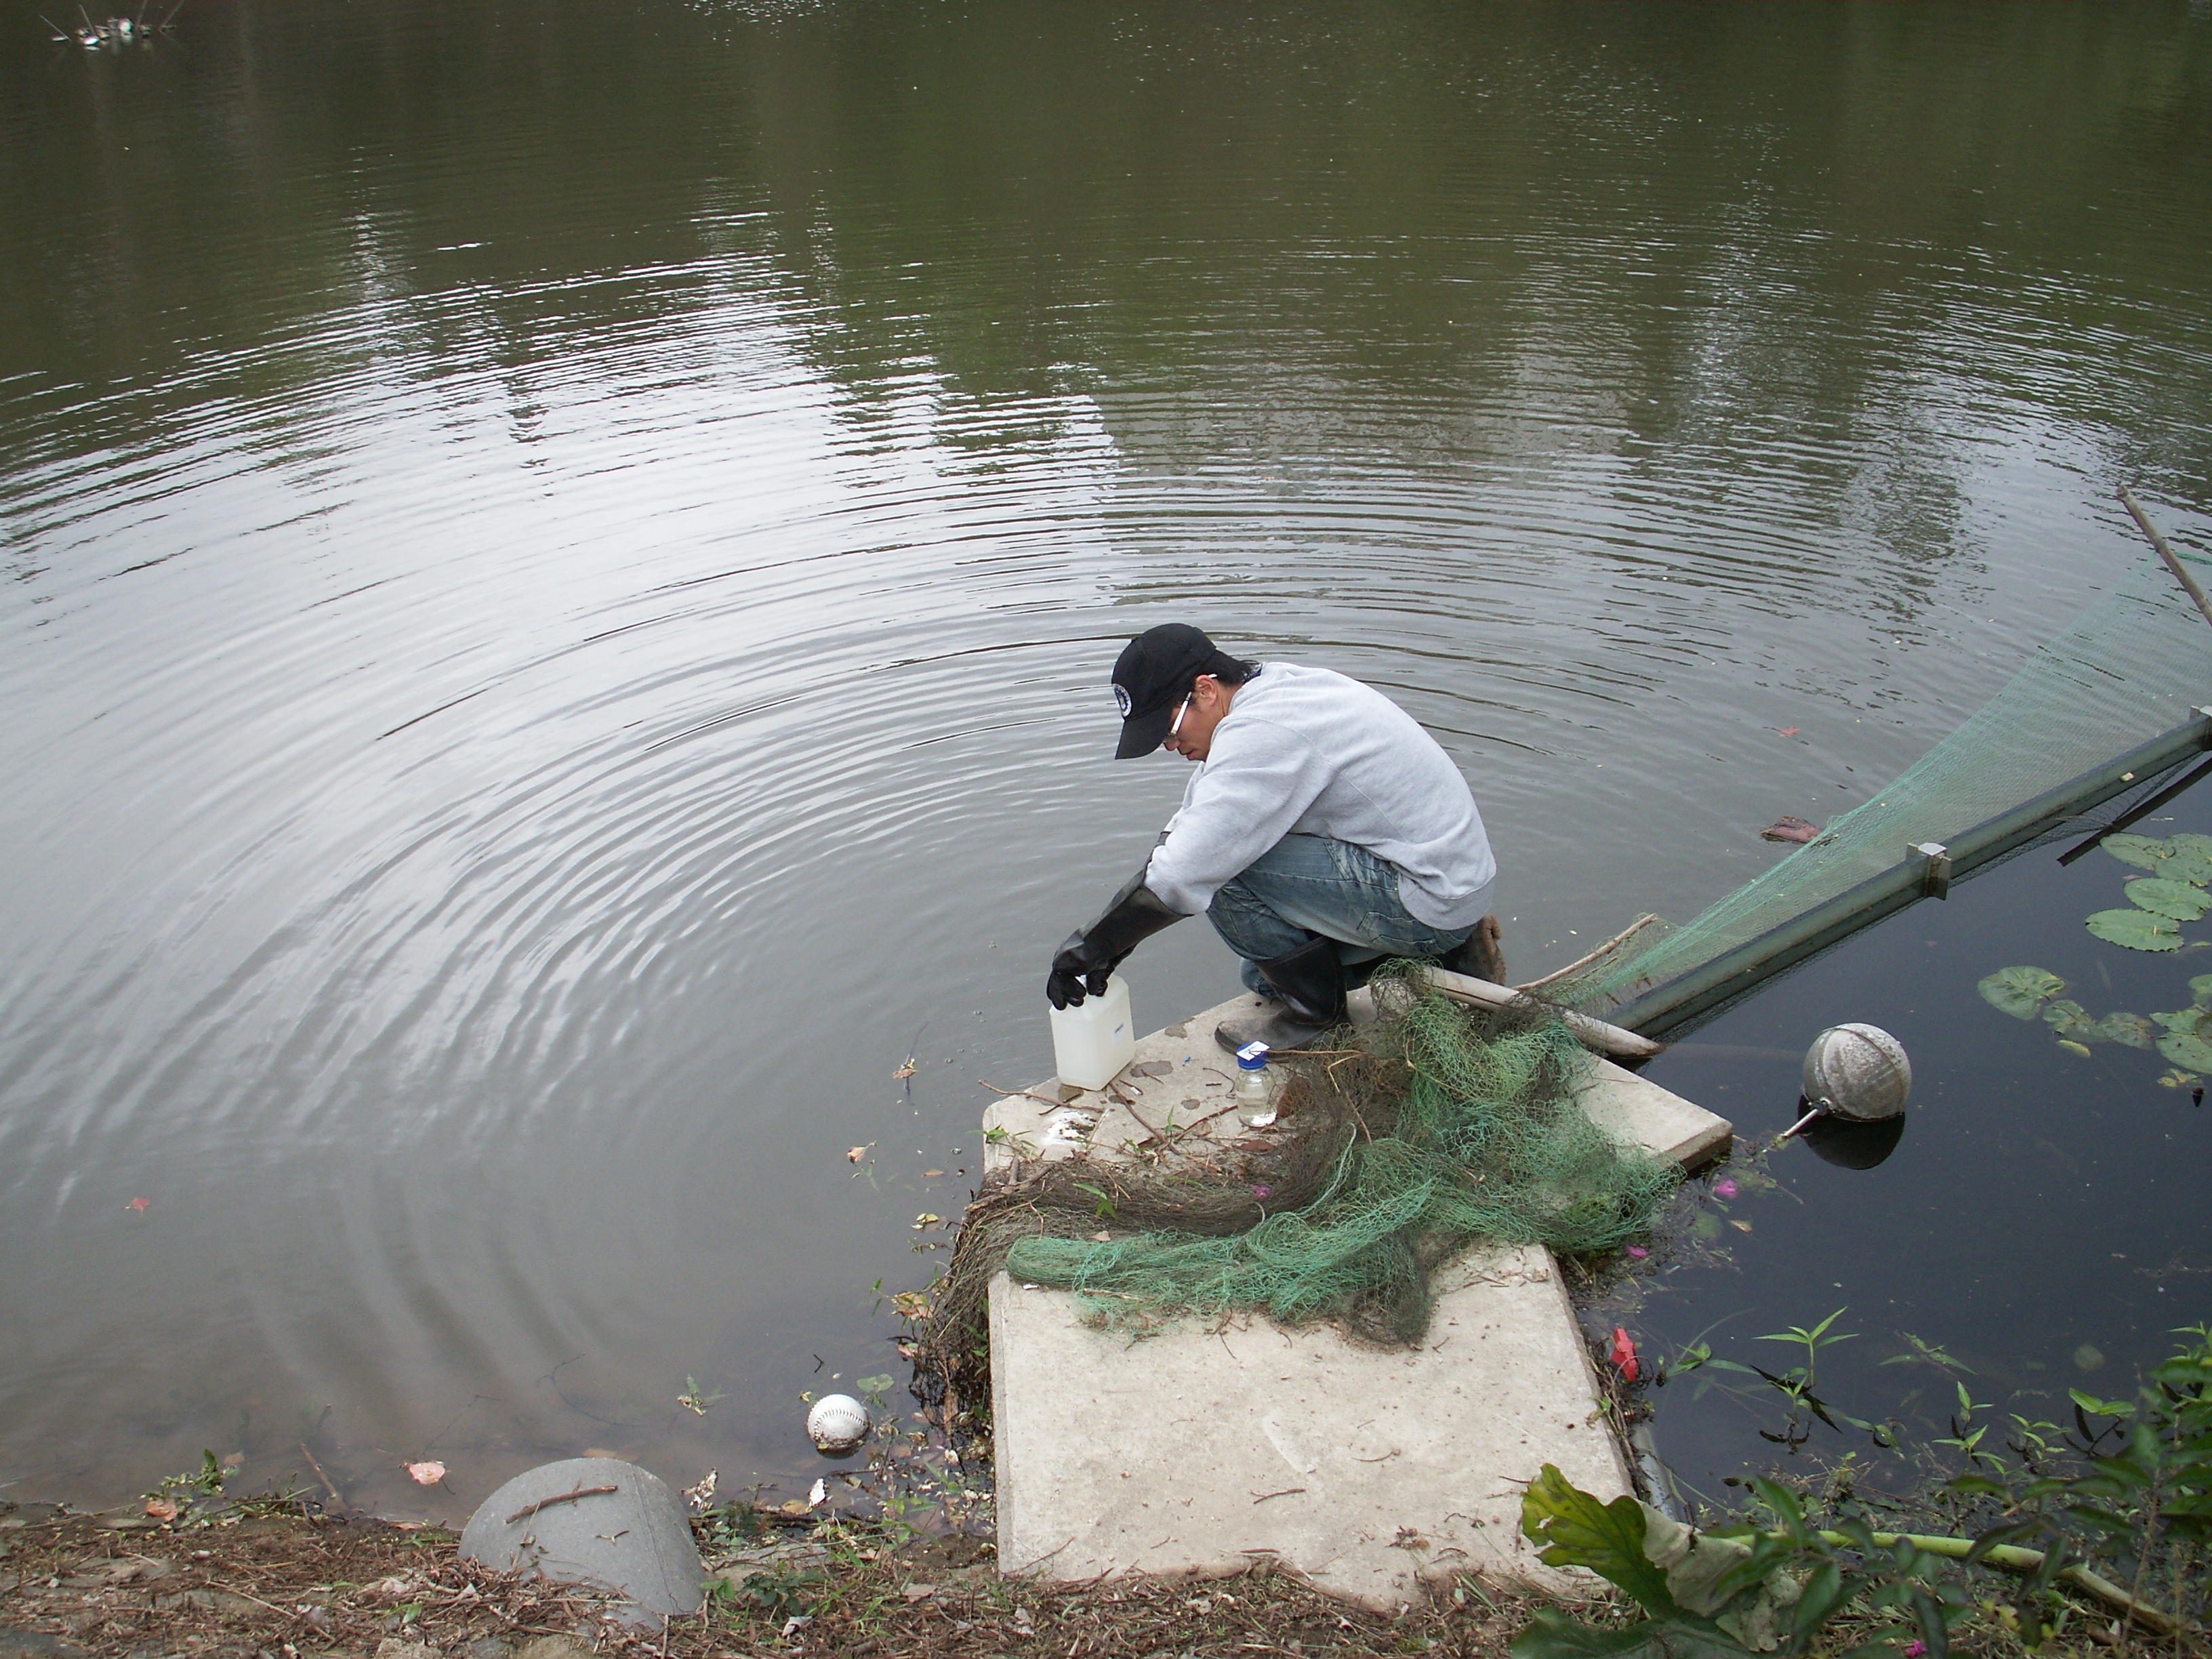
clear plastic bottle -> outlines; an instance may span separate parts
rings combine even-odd
[[[1237,1071],[1234,1085],[1234,1100],[1238,1117],[1249,1127],[1266,1127],[1275,1121],[1277,1114],[1273,1098],[1273,1079],[1267,1067],[1269,1051],[1265,1042],[1253,1042],[1235,1051]]]

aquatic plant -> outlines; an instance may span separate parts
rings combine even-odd
[[[1960,1449],[1966,1468],[1928,1499],[1958,1536],[1877,1530],[1845,1487],[1820,1525],[1799,1495],[1767,1479],[1747,1482],[1763,1510],[1700,1534],[1626,1496],[1604,1504],[1547,1465],[1524,1496],[1521,1526],[1547,1565],[1587,1567],[1625,1592],[1646,1617],[1624,1626],[1587,1626],[1560,1609],[1540,1609],[1511,1644],[1515,1659],[1733,1659],[1754,1652],[1796,1655],[1813,1649],[1831,1623],[1848,1619],[1858,1640],[1844,1659],[1893,1659],[1896,1650],[1945,1659],[1952,1632],[1977,1608],[2031,1651],[2064,1631],[2084,1593],[2160,1637],[2178,1637],[2203,1609],[2205,1556],[2212,1548],[2212,1326],[2177,1331],[2192,1340],[2149,1373],[2135,1401],[2112,1401],[2070,1389],[2077,1438],[2014,1414],[2005,1456],[1988,1447],[1989,1424],[1961,1382],[1953,1435],[1936,1443]],[[1995,1569],[2009,1582],[1968,1591],[1960,1574]],[[1823,1326],[1789,1334],[1816,1353]]]
[[[2002,969],[1978,981],[1976,988],[1984,1000],[2001,1012],[2023,1021],[2035,1018],[2043,1003],[2067,988],[2065,980],[2037,966],[2015,966]]]
[[[2170,951],[2180,949],[2183,941],[2179,924],[2167,917],[2133,907],[2098,911],[2087,918],[2086,926],[2093,935],[2124,948],[2148,951]]]

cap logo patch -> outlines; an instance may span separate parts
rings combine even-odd
[[[1128,690],[1116,682],[1112,689],[1121,717],[1126,720],[1131,714],[1132,702]]]

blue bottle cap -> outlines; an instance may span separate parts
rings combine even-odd
[[[1267,1065],[1269,1054],[1268,1047],[1266,1043],[1255,1041],[1236,1050],[1235,1056],[1240,1070],[1256,1070],[1263,1068]]]

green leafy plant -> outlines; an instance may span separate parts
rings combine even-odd
[[[1984,1000],[2003,1013],[2024,1021],[2034,1019],[2045,1002],[2066,989],[2066,981],[2045,969],[2032,965],[2004,968],[1978,981],[1976,989]]]
[[[2164,840],[2126,834],[2107,836],[2100,844],[2104,850],[2124,863],[2160,877],[2200,884],[2212,882],[2212,837],[2185,833]]]
[[[809,1617],[815,1598],[828,1586],[825,1576],[817,1571],[770,1568],[752,1571],[735,1592],[733,1601],[756,1610],[771,1622],[780,1625],[794,1617]]]
[[[677,1403],[691,1410],[696,1415],[703,1416],[708,1407],[727,1397],[725,1392],[702,1393],[701,1386],[696,1378],[687,1374],[685,1391],[677,1397]]]
[[[1753,1482],[1761,1501],[1781,1525],[1770,1533],[1746,1524],[1739,1536],[1697,1534],[1625,1496],[1607,1504],[1570,1483],[1548,1463],[1524,1495],[1522,1526],[1547,1565],[1586,1567],[1624,1591],[1646,1616],[1636,1623],[1609,1628],[1584,1624],[1559,1608],[1540,1609],[1510,1645],[1515,1659],[1726,1659],[1754,1652],[1806,1653],[1831,1620],[1850,1608],[1873,1615],[1877,1630],[1844,1659],[1896,1659],[1892,1644],[1916,1633],[1929,1659],[1945,1659],[1950,1631],[1968,1610],[1961,1592],[1935,1579],[1933,1561],[1905,1538],[1884,1544],[1859,1522],[1824,1532],[1809,1526],[1796,1497],[1768,1480]]]
[[[2212,895],[2192,882],[2170,879],[2154,876],[2136,878],[2124,883],[2124,892],[2130,902],[2138,908],[2181,922],[2200,920],[2212,906]]]
[[[2086,926],[2093,935],[2125,948],[2146,951],[2171,951],[2179,950],[2183,943],[2179,924],[2167,918],[2131,907],[2099,911],[2087,917]]]
[[[2044,1543],[2045,1587],[2063,1577],[2132,1611],[2136,1620],[2165,1634],[2180,1628],[2191,1589],[2202,1605],[2207,1553],[2212,1553],[2212,1326],[2197,1325],[2176,1332],[2194,1340],[2151,1371],[2133,1401],[2106,1400],[2069,1389],[2078,1438],[2057,1448],[2036,1425],[2034,1438],[2012,1445],[2021,1462],[2010,1467],[1984,1452],[1984,1468],[1971,1468],[1948,1484],[1952,1492],[1998,1505],[2002,1517],[1976,1543],[2014,1545],[2031,1539]],[[2021,1623],[2045,1628],[2042,1608],[2023,1608]],[[2106,1564],[2116,1570],[2125,1588],[2094,1570]],[[2171,1612],[2146,1599],[2160,1591],[2171,1597]]]

